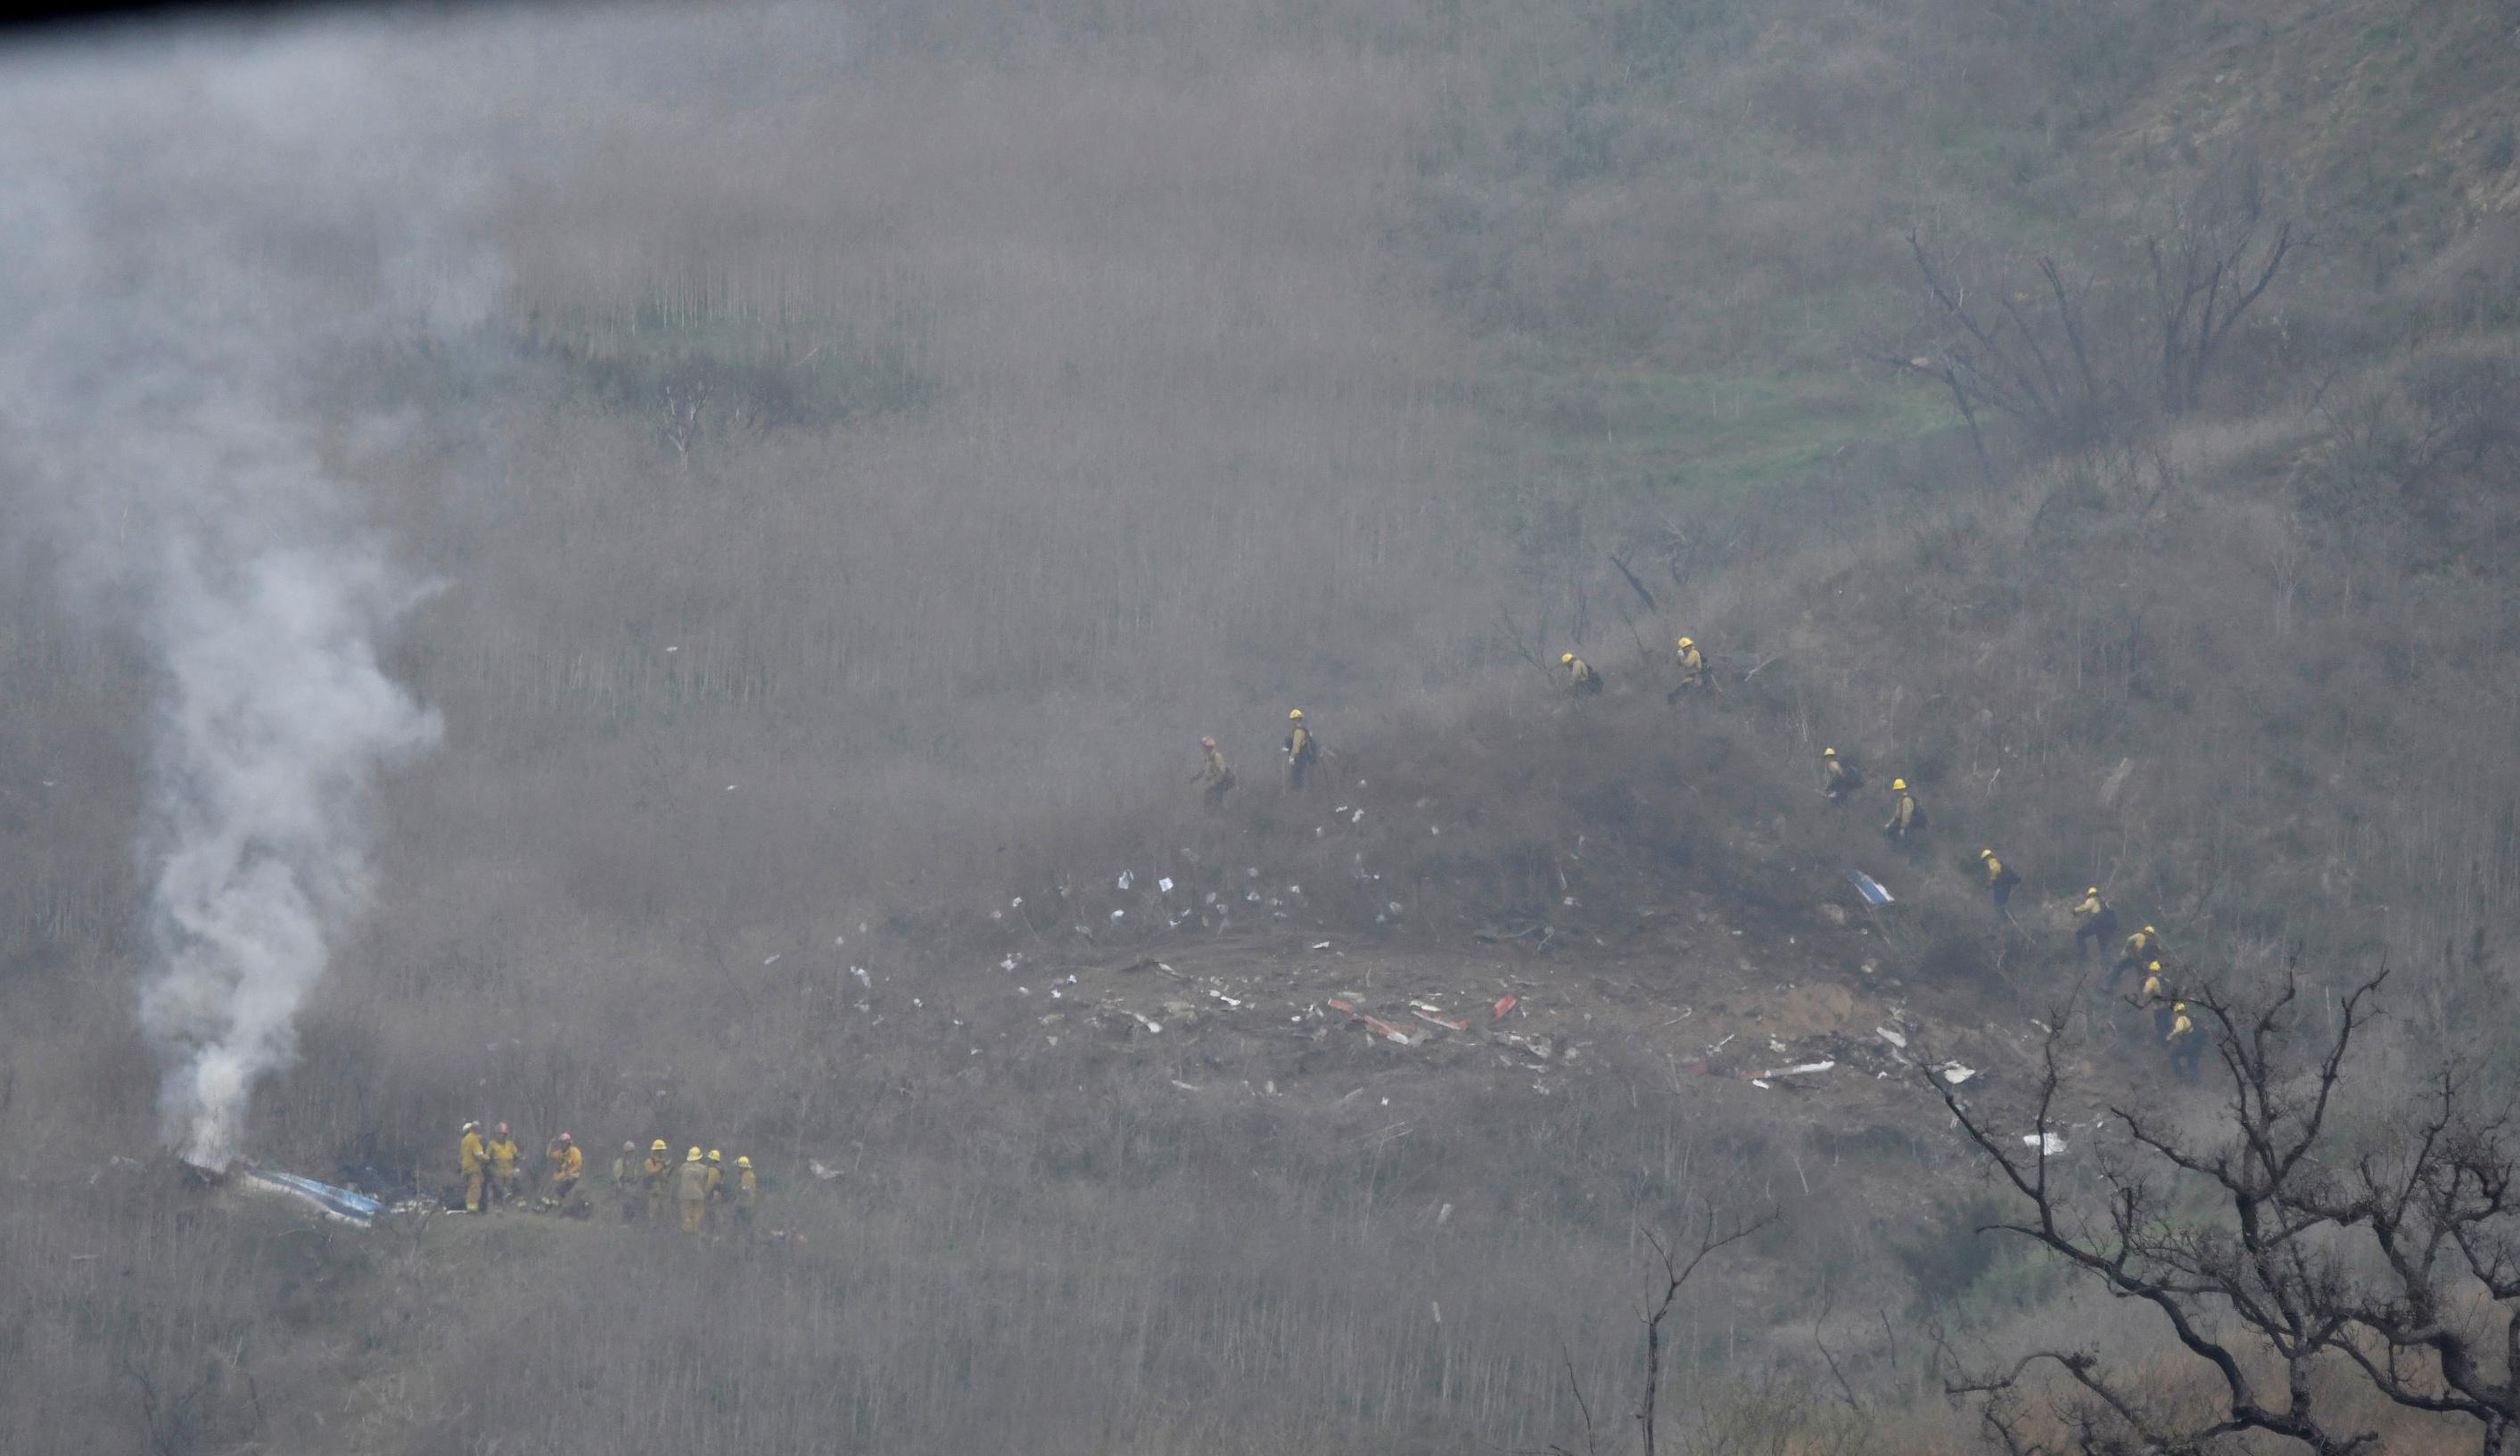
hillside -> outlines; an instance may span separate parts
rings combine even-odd
[[[2224,1095],[2178,1085],[2144,1014],[2090,984],[2066,907],[2093,884],[2210,987],[2300,977],[2305,1038],[2375,966],[2396,970],[2346,1091],[2362,1138],[2452,1060],[2505,1090],[2520,810],[2514,762],[2520,278],[2508,18],[2484,5],[1731,1],[1143,7],[952,3],[375,20],[20,47],[14,119],[7,571],[0,585],[0,1203],[1,1450],[352,1451],[1430,1452],[1632,1449],[1648,1374],[1672,1451],[1960,1452],[1988,1434],[1944,1387],[1960,1362],[2083,1338],[2191,1395],[2142,1313],[1981,1227],[2002,1201],[1931,1078],[2012,1136],[2031,1127],[2048,1028],[2068,1028],[2059,1176],[2086,1190],[2129,1149],[2102,1113],[2134,1104],[2206,1140],[2228,1128]],[[468,1118],[575,1134],[599,1169],[625,1138],[752,1155],[783,1241],[742,1252],[593,1218],[445,1213]],[[242,1151],[417,1205],[363,1232],[186,1181],[170,1157],[202,1043],[250,1023]],[[195,914],[164,867],[206,844],[289,882],[276,916]],[[2182,247],[2271,272],[2205,347],[2162,280]],[[1694,1274],[1644,1354],[1663,1244],[1757,1225]],[[1304,796],[1281,789],[1277,747],[1299,705],[1331,755]],[[168,991],[168,965],[232,943],[321,974],[261,978],[250,953]],[[1930,828],[1903,851],[1877,834],[1894,774],[1914,784]],[[1823,747],[1858,758],[1871,781],[1843,806],[1816,791]],[[1240,783],[1210,815],[1191,777],[1213,733]],[[1987,847],[2023,875],[2007,927],[1977,883]],[[1707,647],[1711,690],[1670,697],[1680,634]],[[2389,1450],[2468,1449],[2443,1425],[2391,1419]],[[1560,652],[1582,651],[1608,690],[1567,694]],[[2169,1221],[2214,1224],[2190,1181]]]

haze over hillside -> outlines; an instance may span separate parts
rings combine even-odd
[[[2179,1082],[2156,1025],[2071,939],[2087,886],[2164,937],[2182,993],[2244,1009],[2295,986],[2269,1038],[2280,1092],[2346,1028],[2329,1168],[2399,1156],[2427,1085],[2506,1098],[2520,842],[2520,105],[2506,14],[2483,4],[1732,0],[944,4],[309,13],[254,27],[169,21],[15,40],[0,92],[0,1448],[189,1451],[1964,1451],[2002,1438],[1953,1373],[2086,1341],[2174,1421],[2220,1398],[2147,1316],[2048,1253],[1975,1231],[2017,1206],[1958,1119],[2064,1144],[2058,1184],[2109,1208],[2138,1113],[2198,1147],[2234,1134],[2231,1088]],[[623,1222],[608,1165],[625,1140],[752,1157],[773,1240],[739,1248]],[[586,1149],[592,1218],[444,1213],[470,1119]],[[174,1155],[364,1182],[414,1211],[354,1230],[184,1179]],[[2304,1380],[2397,1450],[2479,1450],[2475,1412],[2397,1410],[2330,1345]],[[2232,1214],[2192,1169],[2141,1227],[2223,1231]],[[2114,1450],[2058,1405],[2015,1427],[2060,1450]],[[1328,752],[1299,795],[1280,761],[1295,708]],[[1891,779],[1912,783],[1927,828],[1886,843]],[[1816,793],[1823,748],[1867,770],[1850,803]],[[1222,809],[1201,805],[1201,735],[1235,770]],[[2005,920],[1987,900],[1983,849],[2022,876]],[[1730,1233],[1649,1326],[1677,1260]],[[2198,1450],[2315,1449],[2261,1431]],[[1682,684],[1680,637],[1705,649],[1709,686]],[[2387,966],[2376,1023],[2352,995]]]

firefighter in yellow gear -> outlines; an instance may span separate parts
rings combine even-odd
[[[564,1207],[582,1175],[584,1161],[582,1150],[575,1144],[570,1133],[563,1131],[547,1145],[546,1156],[550,1170],[549,1202],[556,1207]]]
[[[517,1197],[519,1190],[519,1150],[506,1123],[500,1123],[497,1127],[495,1136],[489,1145],[492,1202],[502,1207]]]
[[[1207,811],[1216,812],[1222,809],[1227,792],[1234,786],[1234,775],[1213,736],[1203,736],[1200,743],[1203,755],[1202,767],[1192,779],[1203,788],[1203,801]]]
[[[2184,1085],[2195,1085],[2199,1082],[2201,1059],[2206,1039],[2193,1025],[2185,1002],[2180,1000],[2171,1007],[2171,1025],[2165,1037],[2174,1074]]]
[[[2152,1010],[2155,1036],[2165,1040],[2169,1037],[2173,1021],[2172,1008],[2180,999],[2177,991],[2170,985],[2167,973],[2159,960],[2149,961],[2139,993],[2138,1005]]]
[[[646,1193],[648,1222],[652,1224],[661,1223],[664,1204],[673,1168],[666,1142],[660,1138],[652,1141],[640,1169]]]
[[[2019,882],[2019,876],[2002,861],[1991,848],[1982,850],[1979,859],[1985,872],[1985,882],[1990,892],[1995,906],[2007,923],[2012,920],[2008,910],[2008,899],[2012,890]]]
[[[707,1204],[708,1169],[699,1147],[692,1147],[680,1168],[676,1179],[676,1196],[683,1232],[695,1236],[702,1234]]]
[[[1911,836],[1922,828],[1923,817],[1904,777],[1894,777],[1890,787],[1894,805],[1892,816],[1881,828],[1884,838],[1894,844],[1905,845]]]
[[[485,1179],[489,1164],[486,1146],[477,1123],[468,1121],[464,1125],[459,1146],[459,1164],[465,1186],[465,1211],[476,1214],[482,1213],[485,1205]]]
[[[1685,690],[1702,687],[1705,683],[1705,667],[1702,655],[1691,638],[1684,636],[1677,639],[1677,661],[1680,673],[1680,688]]]
[[[2126,972],[2142,968],[2147,962],[2157,960],[2161,952],[2160,935],[2153,926],[2147,925],[2139,931],[2127,937],[2123,945],[2121,954],[2112,967],[2103,988],[2104,993],[2113,993],[2115,987]]]
[[[635,1141],[625,1140],[611,1165],[610,1179],[618,1209],[625,1223],[638,1221],[640,1200],[641,1156]]]
[[[734,1213],[736,1232],[740,1242],[749,1244],[754,1236],[754,1226],[759,1201],[759,1186],[756,1172],[748,1156],[739,1156],[736,1163]]]
[[[1590,664],[1570,651],[1561,654],[1560,664],[1568,671],[1568,687],[1577,695],[1594,695],[1602,691],[1602,680]]]
[[[1305,720],[1302,709],[1290,710],[1289,718],[1290,728],[1283,746],[1286,763],[1286,785],[1289,792],[1303,791],[1309,771],[1320,755],[1320,748]]]
[[[2087,956],[2115,935],[2119,924],[2116,912],[2095,886],[2087,889],[2086,897],[2071,908],[2076,921],[2075,946],[2078,955]]]
[[[721,1210],[728,1194],[720,1149],[710,1149],[707,1154],[704,1194],[706,1208],[705,1222],[707,1232],[714,1238],[720,1233],[723,1216]]]
[[[1822,757],[1822,792],[1826,798],[1836,802],[1863,783],[1863,773],[1849,760],[1842,758],[1833,747],[1824,749]]]

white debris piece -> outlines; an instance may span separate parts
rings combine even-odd
[[[1168,877],[1161,877],[1157,882],[1157,887],[1160,894],[1168,895],[1174,887],[1174,881]]]
[[[1125,917],[1126,911],[1122,909],[1114,909],[1110,915],[1110,919],[1116,922]]]
[[[1761,1073],[1759,1077],[1770,1079],[1824,1073],[1833,1069],[1836,1064],[1833,1060],[1823,1060]]]
[[[841,1170],[828,1168],[820,1160],[808,1159],[809,1171],[819,1180],[827,1181],[838,1178],[842,1175]]]
[[[1330,949],[1332,943],[1327,942],[1313,944],[1310,949],[1314,950],[1321,950]]]
[[[866,967],[853,965],[849,969],[853,977],[871,990],[871,977]]]
[[[1133,883],[1133,872],[1124,869],[1117,878],[1117,888],[1122,891],[1126,891],[1130,889]]]
[[[1352,825],[1361,822],[1364,813],[1364,809],[1360,808],[1353,811],[1350,816],[1350,821]]]
[[[763,963],[765,967],[774,964],[783,957],[781,954],[774,953],[766,958]]]
[[[1905,1034],[1887,1027],[1876,1027],[1876,1035],[1895,1048],[1905,1049],[1909,1043]]]
[[[1960,1085],[1979,1075],[1976,1069],[1968,1068],[1955,1061],[1947,1063],[1936,1069],[1946,1083],[1955,1086]]]
[[[2047,1156],[2060,1155],[2066,1151],[2066,1141],[2056,1133],[2044,1133],[2024,1134],[2022,1141]]]
[[[1179,1089],[1190,1092],[1196,1092],[1200,1090],[1199,1086],[1176,1079],[1170,1080],[1170,1084]]]

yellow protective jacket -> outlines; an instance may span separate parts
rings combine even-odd
[[[1697,686],[1702,680],[1704,668],[1702,654],[1693,645],[1684,649],[1678,649],[1677,658],[1681,673],[1683,686]]]
[[[1230,772],[1220,749],[1211,748],[1205,750],[1203,767],[1196,780],[1209,785],[1221,783],[1229,777]]]
[[[756,1170],[749,1169],[740,1169],[736,1202],[740,1208],[754,1209],[758,1203],[758,1184]]]
[[[483,1140],[477,1130],[465,1133],[459,1145],[460,1171],[469,1176],[483,1171],[487,1157]]]
[[[514,1173],[519,1155],[519,1148],[513,1139],[503,1139],[492,1143],[487,1147],[492,1169],[497,1175],[504,1177]]]
[[[2012,874],[2003,864],[2000,858],[1991,856],[1982,860],[1985,867],[1987,882],[1990,887],[2000,884],[2016,881],[2018,877]]]
[[[1583,690],[1598,687],[1599,681],[1598,675],[1589,663],[1580,657],[1568,664],[1569,682],[1571,686],[1578,690]]]
[[[698,1203],[704,1201],[707,1194],[709,1169],[703,1162],[687,1161],[680,1166],[676,1192],[678,1201],[684,1203]]]
[[[723,1201],[724,1169],[722,1165],[707,1165],[704,1183],[704,1195],[708,1201],[714,1203]]]
[[[1308,763],[1316,756],[1317,748],[1314,739],[1306,726],[1298,725],[1290,730],[1284,746],[1285,753],[1290,761]]]
[[[1897,795],[1893,816],[1886,828],[1900,834],[1906,834],[1912,830],[1916,811],[1915,801],[1911,793],[1903,791]]]
[[[2147,1005],[2157,1005],[2171,999],[2164,978],[2159,975],[2147,975],[2142,985],[2140,994],[2142,1002]]]
[[[2101,914],[2106,908],[2104,902],[2099,896],[2093,895],[2087,898],[2073,906],[2072,913],[2078,921],[2089,920]]]
[[[2124,954],[2127,959],[2141,962],[2158,958],[2158,938],[2139,931],[2129,936],[2124,943]]]
[[[2193,1034],[2193,1028],[2190,1018],[2184,1014],[2180,1014],[2175,1019],[2166,1040],[2175,1041]]]
[[[584,1158],[582,1149],[571,1143],[547,1147],[547,1158],[552,1166],[553,1175],[560,1178],[574,1179],[582,1175]]]
[[[652,1153],[646,1157],[642,1167],[645,1182],[652,1187],[663,1185],[673,1166],[665,1156]]]

